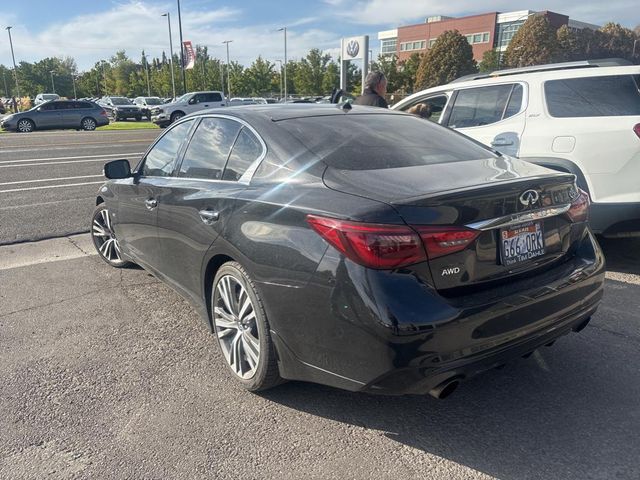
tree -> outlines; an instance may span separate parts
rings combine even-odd
[[[398,66],[400,77],[400,89],[406,94],[413,93],[416,82],[417,72],[421,62],[425,54],[417,52],[414,52],[407,60],[399,62]]]
[[[480,72],[490,72],[495,70],[499,68],[499,53],[496,49],[492,49],[484,52],[481,62],[477,65]]]
[[[598,30],[602,33],[601,40],[601,48],[606,52],[608,57],[617,57],[632,60],[633,42],[639,38],[633,31],[618,24],[609,22]]]
[[[262,96],[270,92],[272,87],[272,79],[274,72],[274,64],[265,60],[260,56],[252,63],[252,65],[244,71],[245,81],[250,95],[255,96]]]
[[[557,44],[556,33],[546,17],[541,15],[532,15],[527,20],[514,35],[505,52],[503,65],[510,67],[519,67],[545,64],[554,62],[557,51]]]
[[[334,88],[339,88],[340,78],[340,73],[338,64],[332,61],[327,65],[322,82],[322,91],[326,93],[333,92]]]
[[[477,66],[473,56],[471,45],[467,41],[458,31],[446,31],[439,36],[433,46],[422,59],[417,72],[415,88],[419,90],[445,84],[461,76],[476,72]]]
[[[330,55],[323,54],[321,50],[315,48],[310,50],[306,57],[301,59],[294,77],[294,82],[297,92],[302,94],[319,95],[323,93],[323,82],[327,67],[331,59]]]

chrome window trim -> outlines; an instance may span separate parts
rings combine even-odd
[[[567,212],[571,208],[571,204],[566,204],[558,206],[543,208],[531,211],[508,215],[469,224],[466,225],[467,228],[483,231],[506,227],[510,226],[560,215]]]

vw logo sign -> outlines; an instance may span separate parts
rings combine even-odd
[[[356,57],[358,55],[359,51],[359,45],[358,41],[354,40],[351,40],[347,45],[346,50],[347,54],[352,57]]]
[[[520,195],[519,199],[520,203],[526,207],[530,207],[539,201],[540,196],[538,192],[534,190],[527,190]]]

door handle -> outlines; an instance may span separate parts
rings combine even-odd
[[[148,199],[145,201],[145,205],[148,210],[152,210],[157,207],[157,200],[155,199]]]
[[[205,107],[209,107],[209,105],[207,104],[204,105]]]
[[[199,215],[203,223],[209,225],[213,223],[219,219],[219,213],[218,211],[206,210],[200,210]]]
[[[514,144],[514,142],[503,139],[498,139],[491,142],[491,146],[495,147],[510,146]]]

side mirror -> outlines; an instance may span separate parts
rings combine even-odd
[[[109,162],[104,165],[104,174],[107,179],[122,179],[131,177],[131,169],[128,160],[124,159],[120,160],[115,160]]]
[[[192,105],[196,103],[196,99],[197,98],[193,97],[188,101],[188,104]]]

